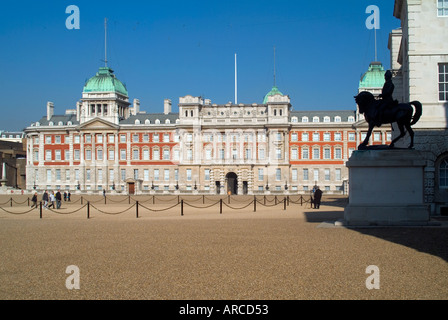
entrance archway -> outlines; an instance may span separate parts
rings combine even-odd
[[[238,179],[237,175],[233,172],[229,172],[226,176],[227,186],[227,194],[236,195],[238,194]]]

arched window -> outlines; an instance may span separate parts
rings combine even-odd
[[[160,120],[158,119],[156,119],[155,122],[155,124],[160,124]]]
[[[275,108],[274,110],[274,116],[278,115],[277,114],[277,110]]]
[[[140,124],[140,120],[138,119],[136,119],[135,122],[136,125],[139,125]]]
[[[448,157],[445,157],[440,163],[438,172],[439,178],[439,187],[442,188],[448,188]]]
[[[294,117],[291,118],[291,122],[293,123],[297,123],[298,122],[298,118],[294,116]]]
[[[170,119],[166,119],[165,122],[165,124],[170,124],[170,122],[171,124]]]
[[[304,116],[303,118],[302,116],[302,123],[308,123],[308,117]]]
[[[146,125],[149,125],[150,124],[150,120],[148,119],[146,119],[145,122]]]

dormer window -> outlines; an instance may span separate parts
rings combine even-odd
[[[313,118],[313,123],[317,123],[321,121],[320,120],[319,117],[315,116]]]
[[[341,117],[340,116],[336,116],[335,118],[335,122],[341,122]]]
[[[327,123],[331,121],[329,116],[325,116],[324,118],[324,122]]]
[[[303,118],[302,116],[302,123],[308,123],[309,120],[308,117],[304,116]]]

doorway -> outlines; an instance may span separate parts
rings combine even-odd
[[[238,194],[238,180],[237,176],[234,172],[230,172],[226,175],[227,185],[227,194],[236,195]]]
[[[128,184],[128,191],[129,195],[133,195],[135,192],[135,183],[131,182],[129,183]]]

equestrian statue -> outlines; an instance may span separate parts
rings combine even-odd
[[[418,101],[413,101],[409,103],[400,103],[396,100],[393,100],[392,95],[394,88],[392,81],[392,73],[388,70],[385,74],[385,83],[382,92],[379,96],[380,99],[376,99],[372,93],[364,91],[354,97],[359,109],[360,114],[364,114],[365,119],[369,125],[368,131],[365,140],[358,146],[358,150],[367,149],[367,145],[374,127],[379,127],[384,124],[396,123],[400,131],[400,135],[393,140],[388,148],[393,148],[396,142],[400,139],[405,136],[407,130],[411,139],[409,149],[413,148],[414,144],[414,133],[411,127],[418,122],[422,114],[422,104]]]

